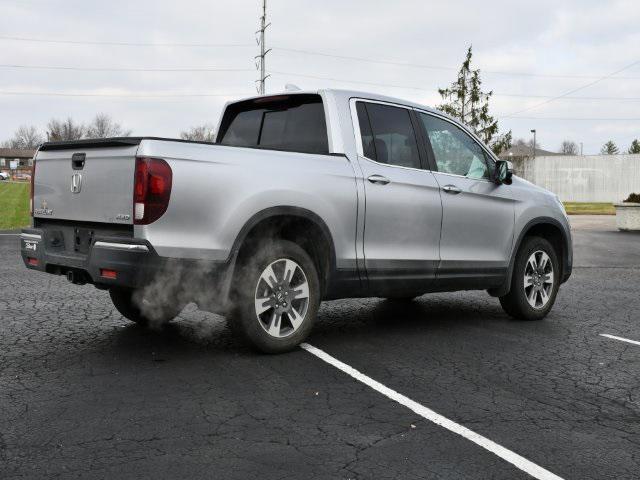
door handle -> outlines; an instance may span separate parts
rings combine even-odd
[[[449,184],[442,187],[443,188],[441,189],[447,193],[453,194],[457,194],[461,193],[462,190],[458,187],[454,185]]]
[[[368,181],[375,184],[385,185],[391,182],[390,181],[389,179],[383,176],[379,175],[375,174],[377,175],[372,175],[367,178]]]

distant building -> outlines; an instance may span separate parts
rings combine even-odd
[[[33,162],[33,158],[36,152],[36,149],[22,149],[4,148],[0,148],[0,169],[9,169],[12,161],[17,161],[17,166],[20,168],[26,168],[32,166]]]
[[[500,159],[515,161],[513,160],[525,160],[529,158],[533,158],[533,154],[531,146],[527,145],[513,145],[511,148],[501,153],[499,156]],[[535,157],[544,156],[550,156],[561,155],[561,154],[554,152],[547,151],[542,149],[536,148],[535,151]]]
[[[518,144],[503,152],[499,156],[500,159],[511,161],[513,163],[514,171],[517,175],[524,177],[527,164],[534,158],[531,146],[527,145]],[[561,155],[561,154],[537,148],[535,151],[535,157],[545,157]]]

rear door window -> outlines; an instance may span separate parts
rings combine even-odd
[[[218,143],[233,146],[252,147],[308,153],[329,154],[328,139],[324,109],[320,95],[299,94],[262,98],[230,105],[225,112],[218,136]]]
[[[416,135],[411,120],[411,114],[408,109],[375,103],[363,102],[356,102],[356,108],[360,129],[364,156],[380,163],[413,168],[421,168]]]

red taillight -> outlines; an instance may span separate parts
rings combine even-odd
[[[27,259],[27,263],[32,266],[38,266],[39,263],[37,259],[36,258],[28,257]]]
[[[162,216],[167,209],[170,197],[172,184],[172,171],[166,160],[151,158],[136,158],[133,207],[134,219],[134,224],[139,224],[144,225],[152,223]]]
[[[104,278],[115,279],[117,278],[117,273],[115,270],[107,269],[100,269],[100,276]]]
[[[31,174],[30,187],[30,215],[33,216],[34,202],[34,182],[36,170],[36,161],[34,158],[33,162]]]

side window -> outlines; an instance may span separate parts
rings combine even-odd
[[[419,116],[424,126],[430,141],[439,172],[454,174],[476,179],[490,178],[490,173],[488,167],[492,162],[478,143],[464,131],[451,123],[427,114],[420,113]]]
[[[224,137],[224,143],[230,145],[244,147],[257,145],[259,135],[263,112],[259,110],[248,110],[239,112],[236,116],[234,120],[228,128]]]
[[[357,102],[356,106],[362,139],[364,156],[385,164],[416,168],[421,168],[415,132],[412,125],[409,110],[402,108],[366,102]]]

